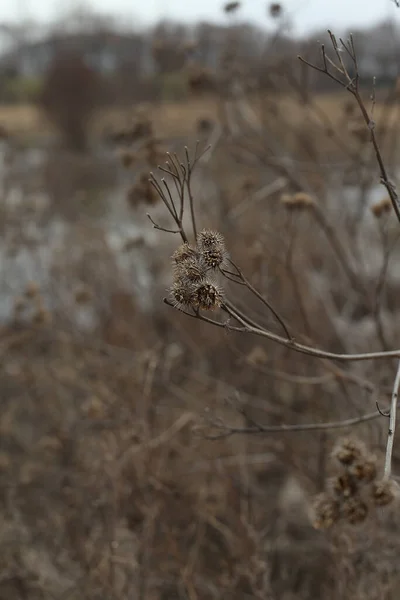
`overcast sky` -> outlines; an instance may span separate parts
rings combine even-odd
[[[122,18],[134,23],[146,25],[164,17],[186,21],[195,21],[201,19],[221,21],[223,1],[217,0],[49,0],[0,0],[0,21],[19,20],[24,15],[31,19],[49,22],[78,6],[93,7],[96,11]],[[400,23],[400,8],[396,8],[393,0],[284,0],[282,4],[290,15],[297,31],[302,33],[311,29],[332,27],[337,30],[343,27],[362,27],[384,19],[395,19]],[[268,26],[272,22],[268,19],[266,7],[270,4],[264,0],[243,0],[240,14],[243,19]]]

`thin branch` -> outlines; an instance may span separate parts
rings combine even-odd
[[[153,226],[153,228],[167,233],[179,234],[181,235],[184,233],[180,230],[173,230],[165,228],[159,225],[154,221],[149,213],[146,213],[147,216],[151,222]],[[187,241],[185,238],[184,241]]]
[[[379,411],[375,411],[362,416],[338,421],[292,425],[264,426],[260,424],[256,424],[251,427],[233,427],[225,425],[221,420],[214,424],[222,430],[221,433],[214,435],[205,435],[207,439],[215,440],[228,437],[236,434],[251,434],[274,433],[313,431],[318,431],[345,428],[361,424],[376,419],[381,416]]]
[[[387,442],[385,462],[384,471],[384,479],[389,479],[391,475],[392,459],[394,439],[396,425],[397,409],[398,398],[400,383],[400,361],[399,361],[396,375],[394,383],[391,404],[390,409],[389,426]]]

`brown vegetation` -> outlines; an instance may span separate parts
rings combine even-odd
[[[87,134],[86,154],[62,150],[45,137],[35,109],[28,107],[2,108],[7,127],[1,146],[1,270],[2,278],[0,350],[0,599],[144,600],[207,599],[310,600],[396,600],[400,587],[397,564],[399,549],[398,481],[400,458],[395,426],[399,324],[398,234],[396,180],[399,98],[396,89],[370,97],[347,81],[344,65],[337,63],[347,89],[319,95],[300,65],[296,71],[283,50],[271,59],[268,92],[258,79],[250,86],[242,67],[258,75],[233,41],[244,32],[228,26],[226,45],[234,50],[228,71],[212,70],[213,92],[193,87],[193,96],[181,103],[149,103],[131,108],[102,107],[86,130],[95,103],[84,95],[57,105],[63,115],[76,109],[80,143]],[[177,69],[187,76],[188,59],[171,42],[180,32],[161,28],[153,46],[160,76]],[[273,18],[282,16],[280,3],[265,5]],[[66,134],[65,120],[57,123]],[[333,47],[328,57],[338,59]]]

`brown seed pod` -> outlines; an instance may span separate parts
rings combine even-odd
[[[349,469],[349,473],[357,480],[361,482],[369,483],[375,479],[377,475],[377,469],[376,460],[372,457],[356,461],[352,464]]]
[[[355,525],[364,522],[368,515],[368,506],[363,502],[359,496],[348,497],[343,503],[342,506],[342,512],[343,516],[350,524]]]
[[[373,214],[376,218],[380,218],[382,215],[390,213],[392,209],[392,205],[391,201],[389,197],[385,197],[380,200],[380,201],[373,204],[370,208]]]
[[[177,264],[181,263],[181,262],[186,260],[192,258],[194,259],[198,257],[198,252],[191,246],[186,242],[185,242],[176,249],[172,256],[172,260]]]
[[[348,473],[349,472],[344,472],[333,478],[330,483],[331,483],[332,489],[335,494],[343,498],[347,498],[356,495],[357,491],[357,483],[353,476]]]
[[[202,282],[205,278],[207,274],[208,269],[206,264],[202,257],[197,256],[195,257],[188,258],[179,262],[175,266],[174,273],[176,280],[187,281],[191,283],[198,283]]]
[[[197,306],[198,302],[196,289],[193,285],[186,281],[176,280],[172,285],[170,289],[170,296],[173,303],[176,308],[181,309]]]
[[[313,506],[313,524],[316,529],[327,529],[333,526],[339,519],[340,514],[338,501],[324,492],[315,498]]]
[[[221,307],[223,302],[223,294],[222,290],[215,282],[211,281],[205,281],[196,288],[196,297],[197,303],[199,308],[203,310],[214,310]]]
[[[332,452],[332,458],[342,464],[346,466],[352,465],[355,461],[359,461],[367,456],[367,452],[364,444],[357,439],[349,438],[341,440],[337,443]]]
[[[214,269],[222,265],[226,261],[228,254],[226,249],[224,237],[218,232],[205,229],[198,234],[197,239],[197,244],[199,251],[208,267]]]
[[[394,481],[389,479],[385,479],[374,483],[372,487],[372,497],[373,501],[376,506],[385,506],[391,503],[395,500],[398,495],[399,487]]]

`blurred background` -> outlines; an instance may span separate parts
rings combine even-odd
[[[365,352],[399,347],[398,225],[385,192],[370,139],[373,125],[392,182],[398,181],[400,102],[400,10],[392,0],[306,0],[222,2],[185,0],[111,1],[2,0],[0,4],[0,535],[0,600],[137,600],[281,600],[396,600],[400,592],[398,564],[400,522],[397,509],[353,511],[329,534],[314,529],[310,509],[314,495],[327,487],[332,473],[330,450],[340,434],[361,436],[381,467],[388,420],[372,411],[387,408],[394,374],[393,361],[340,364],[313,360],[263,339],[233,333],[186,317],[162,303],[172,280],[171,255],[180,243],[176,236],[153,228],[147,214],[162,227],[171,229],[168,213],[148,178],[151,171],[160,179],[168,151],[179,159],[211,146],[194,170],[192,186],[199,227],[220,230],[233,259],[279,311],[297,338],[338,353]],[[343,51],[350,76],[358,75],[360,93],[371,120],[368,126],[355,99],[342,86],[298,60],[298,55],[321,67],[321,42],[334,59],[327,28],[346,41],[353,33],[358,65]],[[226,290],[240,309],[276,333],[282,333],[265,306],[233,285]],[[360,418],[358,427],[287,432],[279,426],[327,423]],[[229,433],[232,427],[254,432],[209,440],[210,433]],[[400,451],[395,443],[392,472],[399,473]]]

